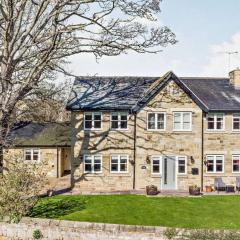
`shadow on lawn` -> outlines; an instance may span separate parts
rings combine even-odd
[[[58,218],[72,213],[78,211],[85,209],[86,202],[82,200],[75,200],[71,199],[67,200],[67,199],[62,200],[58,200],[54,199],[47,202],[42,201],[35,206],[32,211],[29,215],[30,217],[49,218]]]

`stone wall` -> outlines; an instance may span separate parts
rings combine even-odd
[[[70,162],[70,152],[71,152],[70,148],[66,148],[46,147],[26,147],[29,148],[36,148],[40,150],[40,161],[43,165],[44,170],[47,174],[48,177],[52,177],[56,178],[58,175],[61,176],[65,169],[66,162]],[[4,155],[4,159],[7,160],[7,158],[20,159],[24,159],[24,148],[18,147],[14,147],[16,148],[12,148],[5,150]],[[59,174],[57,174],[57,171],[59,171]],[[59,161],[59,163],[56,162]]]
[[[187,190],[190,185],[196,185],[200,186],[201,182],[201,164],[202,160],[201,147],[201,143],[202,125],[201,121],[202,117],[202,110],[189,98],[185,92],[172,81],[159,93],[150,101],[147,104],[137,115],[137,154],[136,177],[137,189],[144,189],[146,185],[153,184],[160,188],[162,177],[161,175],[151,175],[151,165],[149,161],[147,164],[147,158],[152,155],[169,156],[187,156],[187,174],[181,175],[177,175],[177,190]],[[192,113],[192,131],[173,131],[173,111],[186,111]],[[147,116],[148,112],[164,112],[166,115],[166,129],[163,131],[151,131],[147,130]],[[199,172],[198,175],[192,175],[191,168],[198,168]],[[192,157],[194,160],[194,164],[191,160]]]
[[[158,227],[135,226],[123,225],[111,224],[93,223],[55,220],[41,219],[23,218],[19,224],[14,224],[0,223],[0,236],[6,237],[8,239],[28,240],[33,239],[33,234],[34,230],[40,230],[43,236],[43,240],[47,239],[52,240],[117,240],[162,240],[166,239],[163,236],[166,228]]]
[[[161,188],[161,175],[151,175],[151,164],[146,162],[147,158],[152,155],[156,155],[187,156],[187,174],[177,176],[177,189],[182,190],[188,190],[188,186],[195,184],[200,186],[201,182],[201,164],[202,160],[201,149],[202,117],[202,112],[200,108],[172,81],[158,94],[137,114],[136,169],[136,190],[143,190],[148,184],[153,184]],[[124,131],[110,131],[110,112],[102,112],[103,121],[101,130],[95,131],[83,131],[84,112],[72,112],[72,126],[74,130],[73,136],[72,169],[72,181],[75,192],[80,192],[84,193],[93,192],[118,191],[131,190],[133,187],[133,165],[130,163],[134,156],[134,115],[129,115],[128,130]],[[173,132],[173,119],[172,115],[173,111],[188,111],[192,112],[193,131],[177,132]],[[83,154],[101,154],[103,161],[103,169],[102,173],[94,174],[84,174],[83,167]],[[167,125],[165,131],[147,131],[147,112],[165,112],[167,116]],[[128,173],[121,174],[117,173],[111,174],[109,169],[110,165],[110,154],[126,154],[129,156]],[[193,176],[191,172],[192,168],[198,168],[199,174]],[[194,163],[190,160],[194,158]]]
[[[240,155],[240,131],[232,131],[232,115],[233,114],[229,113],[225,115],[225,129],[221,131],[213,131],[207,130],[207,125],[206,118],[204,118],[204,156],[206,159],[206,155],[224,155],[224,173],[206,173],[206,168],[204,165],[204,185],[214,185],[214,177],[222,177],[223,181],[227,184],[231,184],[236,185],[236,176],[240,176],[240,173],[232,173],[232,155],[237,154],[235,155]]]

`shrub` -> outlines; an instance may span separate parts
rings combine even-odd
[[[33,239],[41,239],[43,236],[40,230],[39,229],[35,229],[37,230],[34,230],[33,235]]]

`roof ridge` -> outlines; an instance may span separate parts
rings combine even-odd
[[[229,79],[228,77],[179,77],[179,79],[197,79],[197,80],[201,79],[205,79],[218,80],[224,80],[222,79],[226,80],[230,80]]]

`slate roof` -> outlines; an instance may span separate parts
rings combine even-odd
[[[148,89],[159,77],[78,77],[75,81],[67,105],[67,109],[72,111],[77,110],[128,110],[132,108],[139,100]]]
[[[207,107],[208,111],[219,111],[228,112],[240,111],[240,89],[236,89],[231,85],[229,83],[229,78],[180,78],[180,79],[202,103]]]
[[[67,106],[67,110],[75,111],[84,110],[120,110],[137,111],[140,109],[166,85],[169,80],[174,80],[199,106],[204,112],[213,111],[240,111],[240,90],[237,90],[229,84],[229,79],[225,78],[200,78],[196,77],[192,78],[178,78],[173,72],[169,72],[161,77],[91,77],[79,77],[75,80]]]
[[[42,146],[46,147],[49,146],[53,147],[62,146],[66,146],[66,147],[71,145],[71,128],[69,123],[45,123],[21,122],[16,125],[10,133],[9,141],[12,145],[17,147],[22,146],[37,146],[41,147]]]

